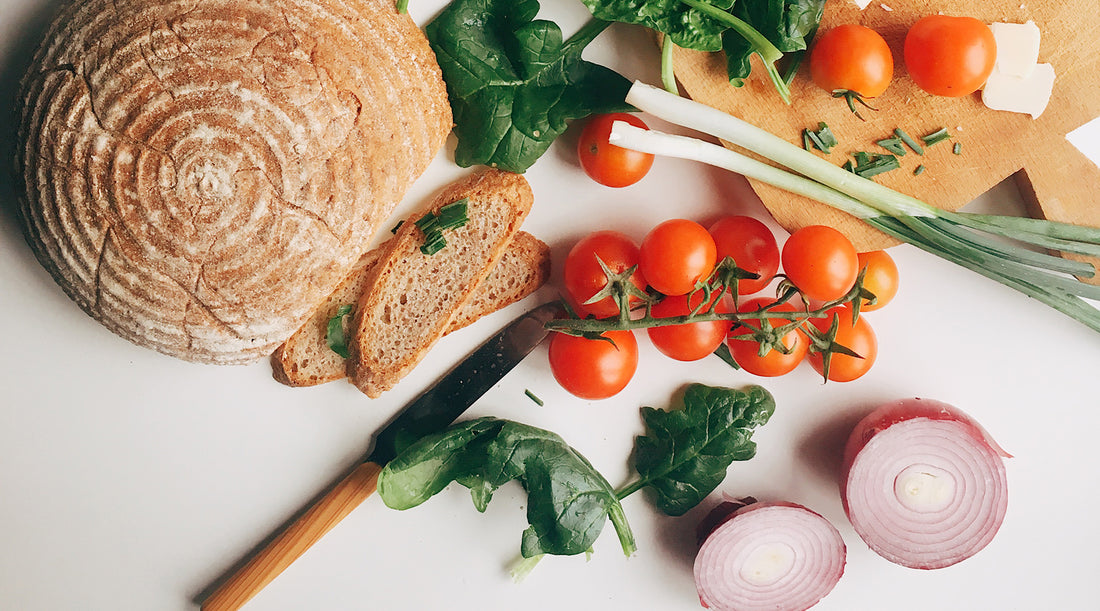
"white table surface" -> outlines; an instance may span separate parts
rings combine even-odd
[[[683,518],[660,517],[641,493],[623,503],[637,538],[638,554],[624,559],[609,526],[596,544],[593,558],[547,558],[523,584],[513,585],[507,575],[525,525],[523,492],[514,484],[499,491],[485,515],[475,512],[464,489],[455,485],[417,509],[396,513],[372,497],[248,604],[251,610],[470,609],[698,609],[691,572],[695,522],[722,492],[798,502],[820,512],[838,527],[848,547],[847,571],[818,610],[1069,610],[1097,608],[1096,574],[1100,574],[1100,488],[1094,484],[1100,401],[1091,394],[1100,368],[1100,336],[1039,303],[905,245],[891,250],[901,270],[901,290],[889,308],[866,315],[880,338],[880,358],[868,376],[850,384],[823,384],[808,365],[784,378],[761,381],[711,358],[693,364],[672,363],[642,340],[642,366],[628,389],[610,401],[586,402],[565,394],[550,377],[543,346],[480,400],[470,415],[492,414],[552,429],[581,451],[615,484],[623,483],[642,404],[667,408],[672,393],[690,381],[733,386],[763,382],[779,404],[771,422],[756,433],[759,453],[751,462],[735,463],[714,497]],[[6,177],[0,191],[0,540],[0,609],[17,611],[100,610],[152,611],[195,608],[192,599],[359,457],[381,424],[495,329],[531,305],[556,294],[552,287],[445,339],[397,389],[372,402],[345,383],[295,390],[272,381],[268,363],[224,368],[187,364],[129,344],[92,321],[64,296],[25,246],[13,214],[12,186]],[[1010,509],[998,537],[976,557],[948,569],[925,573],[896,566],[872,553],[853,531],[842,510],[836,484],[840,446],[852,424],[875,405],[911,395],[951,402],[977,418],[1009,452]],[[690,163],[661,159],[641,185],[619,191],[600,187],[582,175],[571,150],[578,133],[572,129],[528,174],[538,202],[524,227],[554,247],[556,284],[565,252],[576,239],[595,228],[617,228],[639,239],[656,223],[674,216],[708,220],[725,213],[765,214],[738,177]],[[16,76],[47,0],[0,0],[0,111],[9,112]],[[587,56],[654,83],[653,55],[642,33],[613,27]],[[398,210],[411,209],[444,183],[464,173],[443,152]],[[1002,185],[974,204],[984,210],[1020,211],[1019,197],[1012,185]],[[579,3],[545,0],[567,29],[584,17]],[[413,0],[411,11],[420,24],[441,5],[441,0]],[[1097,142],[1100,126],[1093,126],[1078,140]],[[527,388],[546,401],[540,408],[523,395]]]

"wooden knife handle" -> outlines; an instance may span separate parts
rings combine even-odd
[[[382,467],[372,462],[365,462],[360,464],[279,534],[235,572],[200,604],[202,611],[235,611],[244,605],[319,540],[364,500],[376,491],[377,479]]]

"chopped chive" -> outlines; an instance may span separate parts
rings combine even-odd
[[[438,224],[439,226],[438,218],[433,213],[429,212],[418,219],[415,223],[426,236],[434,232],[438,231]]]
[[[862,160],[860,153],[856,153],[857,158],[856,165],[853,171],[858,175],[865,178],[869,178],[875,175],[900,168],[900,164],[895,156],[891,155],[871,155],[866,153],[862,153]]]
[[[877,140],[876,144],[890,152],[898,156],[903,156],[906,154],[906,150],[901,139],[896,137]]]
[[[802,137],[803,147],[806,151],[812,151],[813,145],[809,133],[810,133],[808,129],[803,129],[802,133]]]
[[[843,164],[842,169],[843,169],[849,172],[853,172],[854,174],[854,166],[852,160],[848,160]]]
[[[467,199],[463,199],[447,205],[441,208],[437,217],[440,230],[446,230],[455,229],[464,225],[469,221],[467,214]]]
[[[913,175],[918,175],[922,174],[925,170],[925,166],[922,164],[923,165],[919,165],[913,170]]]
[[[835,136],[827,124],[823,122],[819,122],[816,134],[821,141],[825,145],[826,149],[830,149],[838,145],[839,143]],[[829,150],[825,150],[827,154]]]
[[[916,153],[923,156],[923,149],[920,144],[915,141],[910,135],[900,128],[894,128],[894,134],[903,141],[902,142]]]
[[[955,142],[953,148],[953,154],[957,155],[961,155],[962,143],[960,142]]]
[[[531,391],[525,388],[525,395],[531,399],[535,403],[539,406],[544,406],[544,402],[537,396]]]
[[[435,238],[428,241],[419,248],[424,255],[433,255],[438,252],[446,246],[446,239],[439,233]]]
[[[813,131],[807,131],[808,135],[811,141],[816,148],[821,151],[827,153],[829,152],[826,146],[822,141],[817,133]]]
[[[952,138],[946,128],[941,128],[933,132],[922,137],[921,139],[927,147],[947,139]]]
[[[405,222],[404,220],[399,220],[394,226],[391,230],[391,234],[396,234],[399,229]]]

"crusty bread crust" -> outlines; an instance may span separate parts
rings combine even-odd
[[[415,366],[450,326],[458,313],[472,297],[475,289],[497,263],[531,208],[533,196],[529,183],[518,174],[489,169],[456,183],[438,195],[429,209],[435,210],[463,198],[468,198],[468,224],[445,232],[447,246],[433,255],[421,254],[423,235],[413,222],[402,225],[393,239],[391,249],[370,275],[355,312],[353,339],[349,343],[348,375],[357,387],[372,398],[391,388]]]
[[[135,343],[190,361],[242,364],[270,354],[343,279],[409,186],[425,169],[444,143],[453,123],[440,71],[426,39],[408,15],[399,15],[390,0],[77,0],[63,9],[31,65],[19,95],[17,166],[24,184],[21,206],[25,234],[38,259],[79,306],[113,331]]]
[[[370,273],[384,252],[384,245],[365,253],[351,273],[318,309],[307,322],[276,350],[271,359],[275,379],[289,386],[313,386],[347,378],[346,360],[327,346],[327,330],[329,321],[341,306],[358,302]],[[531,294],[546,282],[550,274],[550,249],[545,243],[528,233],[521,231],[516,234],[498,263],[477,287],[471,298],[460,310],[444,333],[449,333],[473,323],[481,317],[514,303]]]

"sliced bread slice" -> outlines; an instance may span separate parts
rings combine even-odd
[[[445,332],[504,253],[530,209],[534,199],[530,186],[521,175],[490,169],[455,183],[437,196],[429,208],[434,211],[459,200],[466,199],[468,222],[464,225],[444,232],[446,246],[430,256],[420,252],[425,237],[415,223],[405,223],[398,230],[387,252],[371,272],[355,309],[352,337],[349,343],[348,375],[356,386],[370,397],[376,397],[392,387],[418,363]]]
[[[345,378],[347,374],[346,360],[327,346],[327,329],[329,321],[341,306],[358,302],[372,270],[388,247],[388,242],[364,254],[353,268],[352,272],[314,312],[311,318],[272,354],[273,375],[278,381],[291,386],[313,386]],[[550,273],[550,249],[545,243],[528,233],[521,231],[516,234],[499,261],[475,290],[472,297],[460,310],[445,332],[448,333],[469,325],[483,316],[503,308],[528,296],[545,283]]]

